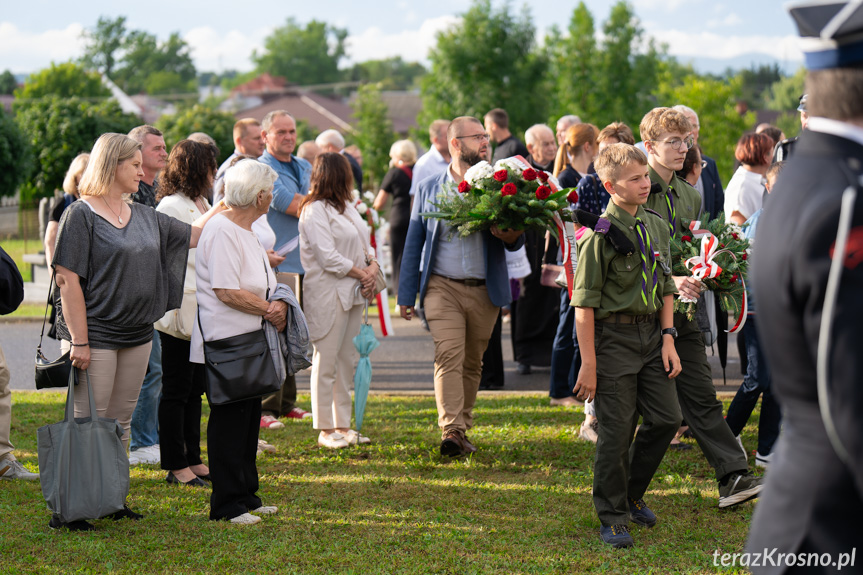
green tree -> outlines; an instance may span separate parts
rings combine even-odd
[[[5,112],[2,106],[0,106],[0,197],[13,195],[21,183],[29,176],[32,165],[32,156],[29,142],[11,115]]]
[[[436,118],[451,118],[468,115],[480,118],[491,109],[499,107],[508,111],[512,132],[520,132],[534,123],[544,121],[547,115],[549,86],[546,77],[548,63],[546,54],[536,46],[536,31],[526,6],[517,17],[507,2],[495,10],[490,0],[474,0],[459,24],[438,34],[436,46],[430,52],[431,70],[421,81],[423,108],[419,121],[420,125],[427,125]]]
[[[23,87],[15,91],[16,101],[24,101],[55,97],[73,97],[93,99],[101,99],[110,97],[111,93],[104,85],[98,72],[86,70],[83,66],[70,62],[58,64],[52,63],[49,67],[30,75]]]
[[[356,119],[355,130],[353,139],[362,152],[363,156],[364,178],[367,189],[377,190],[388,168],[389,158],[389,150],[395,138],[391,123],[388,117],[388,108],[381,98],[379,85],[369,84],[360,87],[354,107],[354,115]]]
[[[172,146],[192,133],[197,132],[204,132],[211,136],[216,142],[220,150],[219,165],[232,154],[234,150],[232,134],[233,126],[236,120],[231,114],[198,104],[197,104],[171,115],[163,115],[157,122],[155,126],[161,130],[168,145]]]
[[[699,143],[705,154],[715,159],[722,182],[727,183],[733,174],[735,160],[734,155],[736,144],[745,131],[754,128],[755,114],[751,111],[742,116],[735,111],[735,104],[740,98],[742,90],[742,78],[734,77],[728,80],[714,79],[702,76],[693,75],[684,79],[682,83],[675,85],[664,84],[660,92],[661,105],[672,106],[683,103],[698,112],[700,126]]]
[[[355,64],[347,73],[347,78],[352,81],[358,81],[364,84],[375,83],[380,85],[381,90],[406,90],[418,87],[418,80],[428,72],[422,65],[416,62],[404,62],[399,55],[391,58],[379,60],[371,60]]]
[[[737,74],[741,79],[741,97],[748,105],[750,109],[760,109],[764,107],[771,86],[783,77],[777,64],[770,65],[761,65],[757,67],[753,65],[751,68],[742,70],[735,74],[730,71],[726,72],[727,78]]]
[[[121,66],[117,68],[113,79],[127,93],[169,94],[195,91],[197,73],[191,57],[191,50],[188,44],[174,31],[165,42],[159,42],[155,36],[146,32],[137,30],[129,33],[124,42],[124,54],[121,62]]]
[[[29,141],[35,154],[36,169],[33,181],[22,187],[22,201],[37,197],[50,197],[56,189],[60,189],[66,172],[72,160],[77,154],[90,150],[98,137],[105,132],[125,133],[140,123],[140,119],[135,116],[122,112],[117,102],[111,99],[94,102],[77,97],[46,96],[36,100],[13,103],[19,125]]]
[[[82,35],[86,42],[81,62],[89,68],[100,70],[105,74],[110,77],[117,63],[117,54],[124,46],[127,32],[125,16],[120,16],[115,19],[104,17],[99,18],[95,27],[84,31]]]
[[[285,25],[275,29],[264,41],[264,49],[262,53],[253,52],[252,57],[259,73],[267,72],[272,75],[285,77],[290,82],[301,85],[332,83],[342,79],[342,73],[339,69],[339,63],[345,56],[345,41],[347,37],[347,30],[331,26],[322,21],[312,20],[303,28],[292,18],[288,18]]]
[[[553,122],[562,115],[573,114],[589,117],[595,109],[595,83],[598,72],[595,59],[597,52],[594,19],[582,0],[573,12],[567,35],[562,37],[557,29],[553,28],[545,42],[549,49],[553,82],[554,84]]]
[[[796,110],[799,104],[799,99],[805,90],[805,82],[806,72],[805,68],[801,67],[796,71],[794,75],[781,78],[773,83],[769,88],[765,97],[765,104],[768,109],[777,111],[788,112],[792,112]]]
[[[7,95],[13,94],[18,85],[16,77],[7,68],[0,76],[0,94]]]

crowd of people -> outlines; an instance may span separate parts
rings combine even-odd
[[[538,123],[524,132],[525,144],[511,131],[507,111],[496,107],[480,119],[470,116],[432,122],[425,155],[408,139],[392,143],[390,168],[372,202],[377,211],[390,205],[391,284],[404,320],[420,319],[434,341],[434,385],[442,457],[467,457],[479,449],[469,438],[479,389],[503,388],[502,323],[508,315],[518,375],[548,365],[551,406],[585,406],[579,437],[596,444],[592,495],[603,541],[616,549],[633,546],[630,523],[649,528],[659,521],[644,497],[668,448],[689,448],[676,438],[691,434],[716,474],[719,508],[735,506],[761,495],[763,479],[753,474],[740,435],[762,395],[755,464],[771,467],[783,414],[770,382],[777,351],[756,327],[754,298],[742,337],[745,378],[726,415],[716,393],[704,346],[728,321],[699,278],[672,274],[670,243],[686,234],[692,221],[724,214],[751,242],[752,253],[777,249],[771,236],[762,241],[755,230],[776,224],[771,208],[759,222],[786,164],[794,165],[794,145],[769,124],[742,135],[733,154],[740,165],[724,189],[713,161],[697,144],[702,127],[694,109],[681,105],[648,110],[636,131],[619,121],[600,128],[569,114],[552,127]],[[381,268],[353,192],[363,188],[362,157],[333,129],[298,147],[296,121],[287,111],[275,110],[260,120],[244,118],[234,125],[234,153],[220,166],[213,138],[198,132],[168,148],[160,131],[141,125],[127,135],[106,133],[73,161],[45,234],[45,253],[55,273],[55,331],[74,368],[88,373],[98,415],[118,420],[131,464],[160,464],[170,485],[212,489],[209,518],[248,526],[279,510],[258,497],[257,453],[276,449],[260,438],[260,430],[282,427],[284,418],[309,419],[322,449],[343,449],[373,441],[351,427],[351,392],[355,355],[351,339],[359,330],[363,309],[375,296]],[[561,187],[576,189],[573,205],[578,263],[571,286],[559,287],[545,272],[563,264],[561,245],[549,234],[496,227],[466,236],[450,234],[445,220],[426,217],[442,194],[453,194],[472,166],[514,156],[557,178]],[[278,391],[224,402],[210,397],[208,344],[267,330],[308,344],[298,357],[311,367],[311,414],[298,406],[294,368],[278,371]],[[801,99],[801,124],[820,133],[852,133],[833,124],[824,87],[814,97],[820,116],[810,122],[807,96]],[[8,428],[0,426],[0,478],[39,479],[14,459]],[[697,300],[710,325],[673,310],[676,296]],[[201,458],[201,412],[204,393],[209,397],[208,463]],[[95,527],[85,520],[66,522],[52,515],[49,526],[89,532]],[[88,412],[87,391],[72,387],[76,417]],[[270,345],[285,367],[298,351]],[[139,521],[143,516],[126,506],[111,517]],[[8,419],[7,392],[0,396],[0,419]],[[759,298],[757,306],[775,316],[776,304]],[[802,547],[824,548],[811,536]],[[801,161],[812,138],[803,135]]]

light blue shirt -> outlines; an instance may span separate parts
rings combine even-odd
[[[308,194],[310,181],[311,166],[306,160],[292,156],[292,162],[281,162],[265,150],[259,161],[273,168],[278,175],[273,191],[273,199],[267,215],[267,220],[276,235],[275,249],[277,252],[287,243],[299,236],[298,226],[299,218],[287,214],[286,211],[297,194],[304,195]],[[304,271],[300,262],[300,253],[297,242],[297,248],[287,254],[283,263],[279,265],[279,271],[303,274]]]
[[[414,197],[418,184],[424,179],[441,174],[447,169],[449,164],[435,147],[433,146],[428,152],[419,158],[413,167],[412,172],[412,182],[409,194]]]
[[[431,272],[435,274],[456,279],[485,279],[485,260],[483,239],[481,233],[473,233],[466,237],[461,237],[454,233],[450,239],[450,233],[454,230],[442,222],[443,226],[437,248],[437,254]],[[451,169],[447,169],[447,174],[442,187],[442,193],[449,194],[457,193]]]

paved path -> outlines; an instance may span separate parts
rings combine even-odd
[[[382,392],[433,393],[433,365],[434,347],[430,336],[416,321],[408,322],[400,318],[392,317],[395,335],[381,339],[382,345],[371,354],[373,369],[372,390]],[[12,376],[11,389],[34,389],[33,378],[35,349],[38,342],[41,322],[34,321],[0,322],[0,343],[8,361]],[[509,326],[504,324],[503,347],[506,374],[504,391],[548,393],[549,368],[534,368],[532,375],[522,376],[517,374],[510,343]],[[741,382],[738,356],[734,336],[729,341],[728,380],[724,386],[718,359],[707,350],[718,392],[733,392]],[[46,337],[43,350],[46,356],[52,359],[59,356],[59,343]],[[302,392],[309,389],[309,369],[298,375],[298,387]]]

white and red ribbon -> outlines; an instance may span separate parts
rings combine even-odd
[[[382,335],[384,337],[394,334],[391,321],[388,296],[388,291],[386,288],[375,296]],[[372,224],[372,217],[370,212],[367,217],[370,224],[370,246],[375,250],[375,254],[380,266],[381,256],[381,252],[377,245],[375,228]]]
[[[713,279],[719,276],[723,270],[714,260],[719,254],[728,253],[736,262],[737,258],[734,253],[726,249],[718,249],[719,241],[710,231],[700,228],[701,221],[691,221],[689,228],[694,238],[701,237],[701,247],[699,255],[685,260],[684,265],[691,271],[693,276],[700,280]],[[734,325],[730,330],[725,330],[729,333],[737,333],[742,330],[745,323],[748,310],[748,304],[744,278],[740,275],[740,280],[743,288],[742,297],[742,309]],[[698,300],[690,300],[681,295],[680,300],[687,303],[693,303]]]

